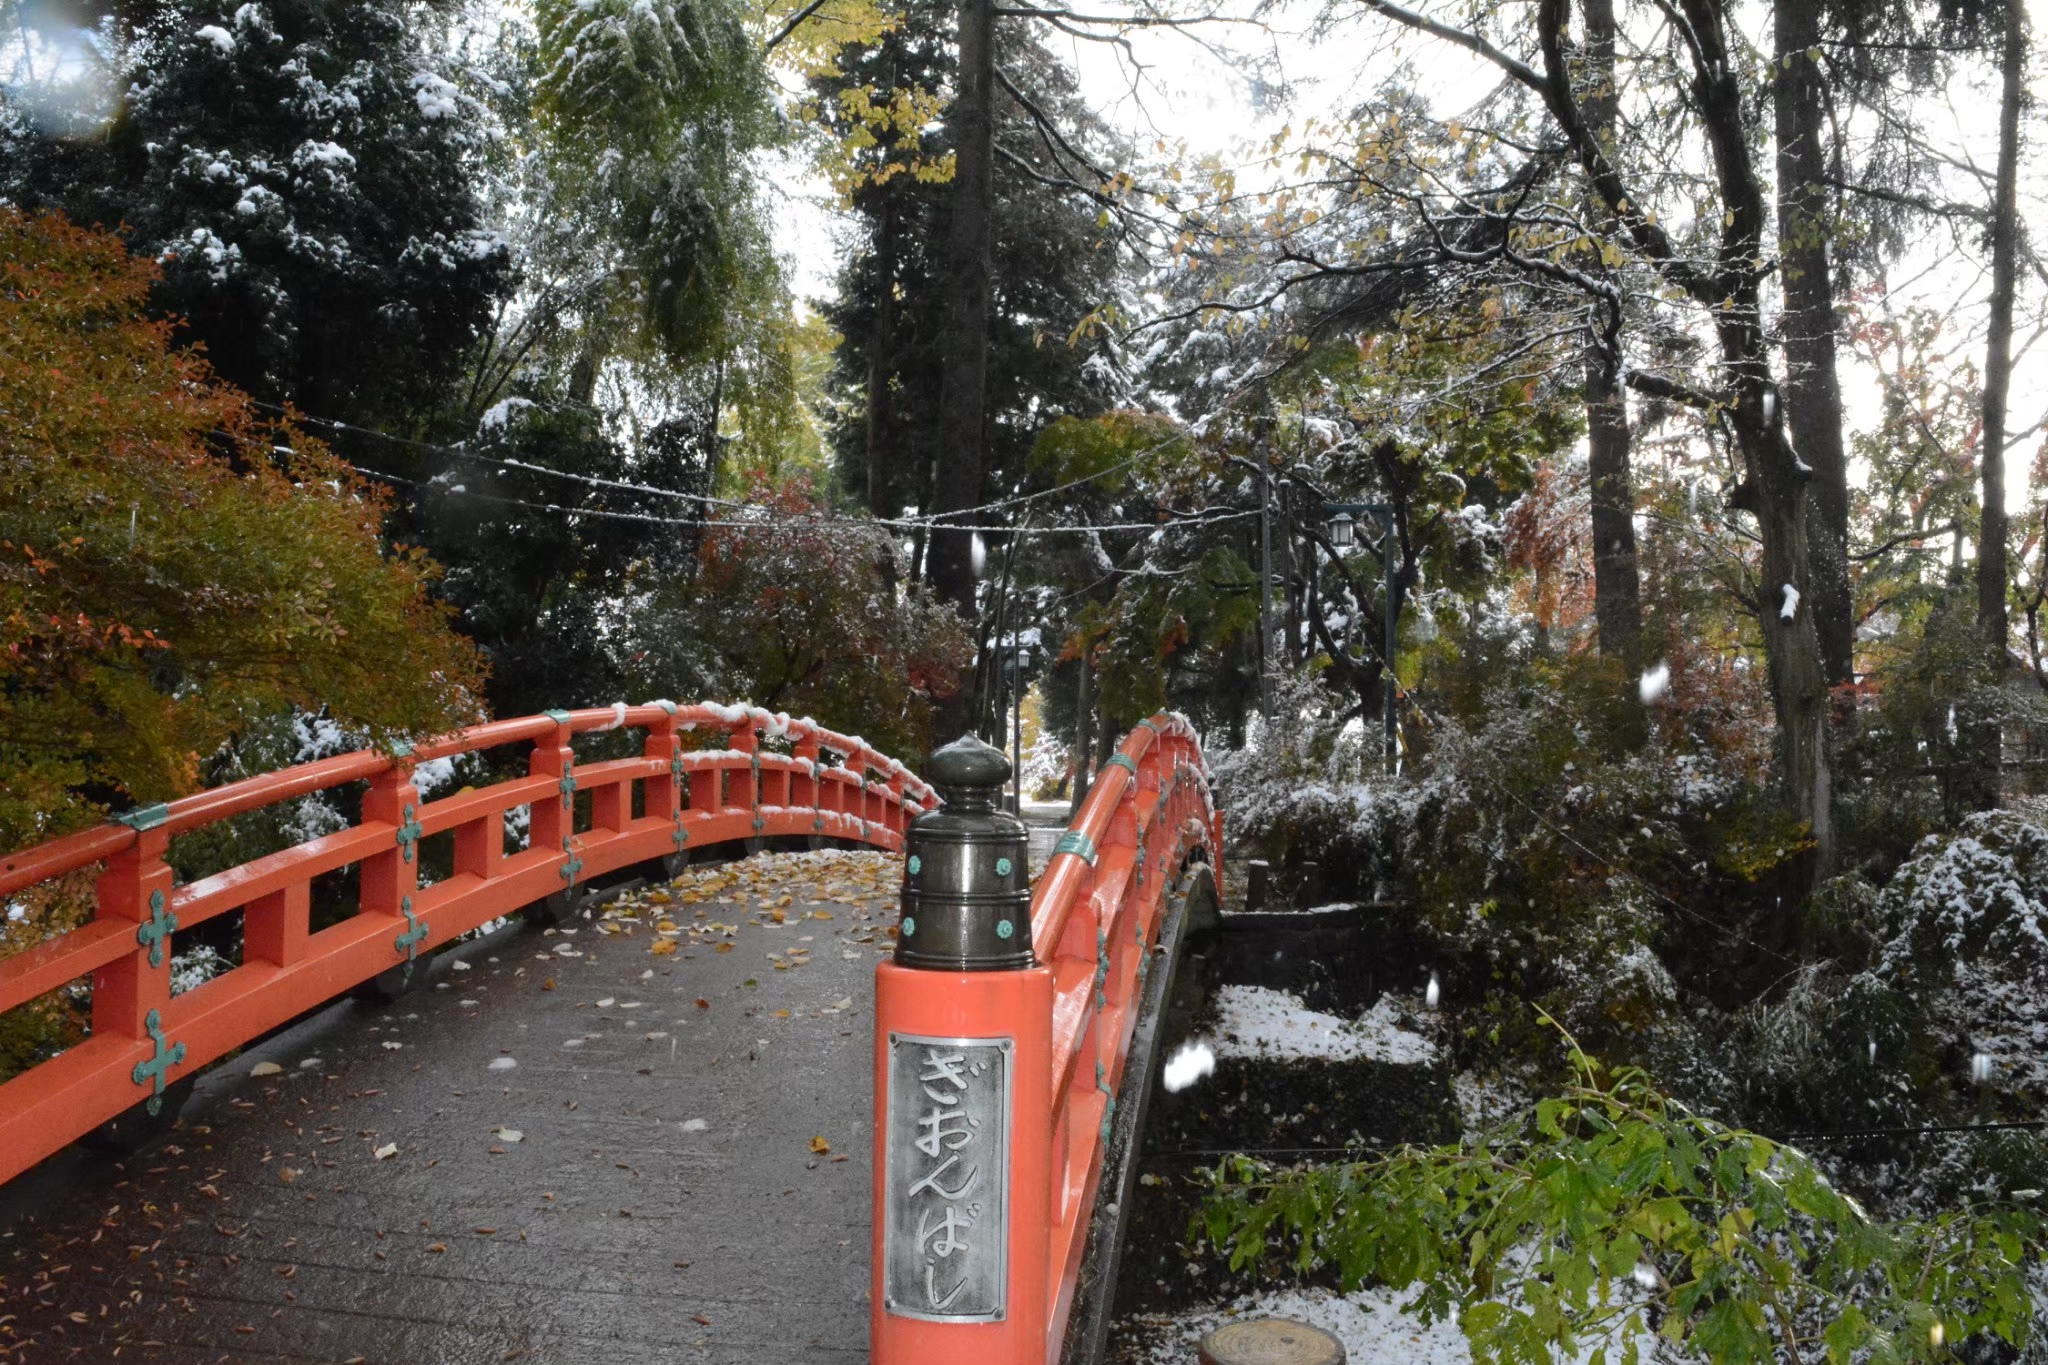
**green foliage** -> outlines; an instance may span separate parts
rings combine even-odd
[[[1113,493],[1133,481],[1147,477],[1186,459],[1193,447],[1185,428],[1165,415],[1119,408],[1088,419],[1064,414],[1047,425],[1034,440],[1030,460],[1031,472],[1056,485],[1091,480],[1100,492]]]
[[[1832,1365],[1948,1360],[1977,1337],[2023,1346],[2034,1327],[2027,1271],[2044,1250],[2043,1223],[2031,1208],[1988,1203],[1921,1220],[1875,1220],[1833,1186],[1805,1154],[1760,1135],[1704,1119],[1666,1097],[1639,1070],[1606,1071],[1571,1044],[1574,1084],[1506,1124],[1448,1147],[1402,1149],[1370,1162],[1278,1171],[1238,1156],[1217,1167],[1198,1230],[1238,1268],[1279,1262],[1301,1273],[1331,1268],[1347,1290],[1371,1283],[1418,1291],[1416,1309],[1430,1322],[1456,1313],[1477,1362],[1526,1365],[1587,1355],[1597,1365],[1637,1365],[1659,1342],[1718,1365],[1826,1359]]]
[[[170,324],[144,320],[141,310],[157,274],[148,262],[131,259],[113,237],[0,208],[0,789],[0,846],[19,847],[92,821],[105,810],[180,796],[198,785],[201,761],[251,723],[289,708],[326,709],[343,724],[378,737],[437,732],[475,716],[482,679],[476,654],[426,592],[435,568],[417,551],[387,548],[379,538],[382,498],[303,434],[259,421],[246,397],[218,382],[194,353],[172,349]]]
[[[756,484],[741,524],[705,528],[694,582],[675,577],[660,587],[627,627],[635,650],[625,672],[641,695],[715,696],[815,718],[834,728],[863,735],[884,752],[914,757],[930,750],[932,705],[968,662],[971,645],[957,614],[920,588],[894,589],[887,571],[896,549],[886,531],[847,519],[825,519],[808,486],[799,479],[775,488]]]
[[[756,192],[750,157],[779,135],[760,49],[746,27],[747,8],[730,0],[544,0],[534,11],[538,50],[532,100],[543,172],[536,188],[542,211],[557,217],[538,237],[536,265],[556,274],[589,273],[587,338],[599,352],[631,351],[624,337],[606,336],[607,324],[639,329],[642,346],[676,364],[714,360],[731,348],[738,319],[786,306]]]

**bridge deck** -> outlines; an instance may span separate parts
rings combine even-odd
[[[394,1006],[344,1005],[215,1069],[187,1109],[181,1130],[122,1165],[70,1153],[25,1176],[10,1197],[42,1206],[0,1228],[0,1360],[21,1361],[545,1362],[849,1362],[866,1359],[872,970],[892,919],[900,860],[880,853],[779,854],[689,871],[667,905],[645,902],[561,935],[514,927],[437,960],[425,986]],[[655,923],[665,916],[684,933],[664,939]],[[267,1060],[283,1073],[250,1077]]]

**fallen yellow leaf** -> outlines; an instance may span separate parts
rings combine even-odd
[[[726,953],[732,951],[734,945],[729,942],[721,942],[715,945],[714,951],[718,953]]]
[[[814,1153],[822,1155],[831,1152],[831,1144],[821,1135],[814,1135],[808,1145],[810,1150]]]
[[[677,950],[675,941],[670,939],[659,939],[651,945],[650,951],[651,955],[667,955],[672,954]]]

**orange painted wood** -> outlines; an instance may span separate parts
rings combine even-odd
[[[298,881],[260,897],[248,905],[244,925],[244,962],[263,961],[279,966],[292,966],[305,959],[310,929],[310,882]]]
[[[136,947],[135,924],[101,919],[0,961],[0,1014],[76,979],[90,974],[117,958],[132,954]]]
[[[880,1041],[889,1031],[917,1032],[902,1020],[942,1016],[945,996],[969,1013],[1004,980],[1044,977],[1046,1001],[1007,1018],[1008,1027],[1045,1044],[1045,1110],[1026,1113],[1020,1099],[1014,1140],[1044,1147],[1046,1187],[1031,1206],[1043,1211],[1043,1229],[1013,1228],[1012,1267],[1042,1247],[1026,1296],[1043,1309],[1033,1333],[998,1332],[991,1325],[922,1323],[885,1312],[879,1268],[873,1290],[872,1359],[879,1365],[918,1365],[931,1360],[972,1360],[993,1365],[1052,1365],[1065,1334],[1102,1172],[1102,1134],[1122,1082],[1141,998],[1139,972],[1158,936],[1174,874],[1195,846],[1219,866],[1221,823],[1210,803],[1194,732],[1180,717],[1160,716],[1132,731],[1117,748],[1136,768],[1135,774],[1119,766],[1105,769],[1069,829],[1086,836],[1097,852],[1093,862],[1077,853],[1056,854],[1040,879],[1032,903],[1033,947],[1042,965],[1026,973],[904,973],[885,963],[877,976],[877,1132],[887,1124]],[[886,820],[903,820],[915,802],[891,773]],[[882,1153],[877,1152],[875,1227],[885,1226]],[[866,816],[876,788],[863,784],[848,806]],[[890,985],[905,976],[921,978],[913,997]],[[1013,1313],[1028,1300],[1012,1296]],[[882,1265],[878,1230],[875,1263]]]
[[[155,1009],[165,1040],[188,1049],[166,1078],[173,1081],[407,958],[400,936],[415,922],[426,930],[412,946],[416,955],[563,889],[568,858],[577,858],[576,883],[675,851],[679,826],[688,846],[818,831],[900,850],[904,802],[932,802],[935,795],[894,761],[808,721],[721,706],[649,704],[488,723],[421,745],[407,757],[364,751],[253,778],[170,803],[165,821],[149,831],[113,823],[10,855],[0,867],[0,891],[10,892],[101,863],[94,920],[0,963],[0,1009],[13,1008],[90,973],[94,982],[94,1034],[86,1042],[0,1086],[0,1183],[147,1096],[131,1077],[134,1065],[155,1053],[142,1026]],[[170,834],[364,778],[370,782],[360,824],[175,888],[164,856]],[[760,728],[788,738],[808,756],[830,749],[854,770],[897,773],[885,823],[789,804],[812,769],[785,755],[763,754],[764,788],[782,802],[755,805],[753,755]],[[182,928],[240,907],[245,910],[245,963],[175,1000],[169,995],[169,916]],[[521,742],[534,743],[527,776],[425,803],[411,780],[415,762]],[[309,927],[311,880],[352,863],[359,867],[361,912],[316,934]],[[577,766],[570,738],[622,724],[647,730],[642,756]],[[418,838],[454,830],[455,875],[422,888]],[[680,733],[694,727],[728,734],[726,752],[680,754]],[[505,853],[506,811],[530,806],[529,848]],[[594,827],[579,835],[572,829],[576,791],[589,791]],[[712,796],[728,774],[735,778],[731,803]],[[632,783],[643,782],[643,814],[632,815]],[[164,944],[154,965],[141,931]]]
[[[379,822],[339,831],[233,867],[175,890],[170,899],[181,928],[186,928],[322,874],[343,868],[362,859],[368,852],[394,848],[395,826]]]

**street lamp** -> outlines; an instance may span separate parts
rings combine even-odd
[[[1325,502],[1324,506],[1326,539],[1334,549],[1340,551],[1350,548],[1356,541],[1356,515],[1367,514],[1379,520],[1382,531],[1380,545],[1384,579],[1385,627],[1382,666],[1385,706],[1385,759],[1390,772],[1396,765],[1398,749],[1396,686],[1393,664],[1397,631],[1397,600],[1395,594],[1394,509],[1390,504]]]

